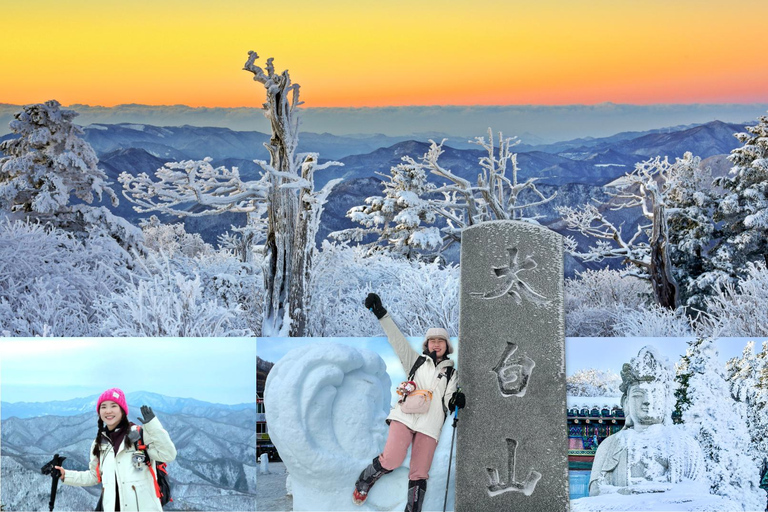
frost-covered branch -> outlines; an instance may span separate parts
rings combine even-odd
[[[599,241],[585,252],[581,252],[571,244],[568,249],[573,255],[586,261],[599,261],[606,258],[621,258],[639,268],[638,273],[651,281],[658,303],[664,307],[675,308],[679,301],[677,283],[680,273],[675,270],[674,264],[685,265],[694,257],[699,256],[707,241],[701,237],[711,232],[711,217],[702,212],[708,205],[706,184],[696,180],[696,176],[707,173],[699,169],[701,160],[688,152],[683,157],[671,162],[666,158],[656,157],[636,164],[635,169],[610,185],[611,200],[604,211],[591,204],[578,208],[564,206],[557,208],[567,228]],[[626,239],[621,228],[607,217],[606,211],[639,208],[646,222],[640,222],[631,238]],[[698,237],[704,244],[697,245],[690,240]],[[670,231],[670,222],[675,229]]]
[[[524,209],[548,203],[557,195],[546,196],[534,185],[538,178],[530,178],[523,182],[518,181],[517,155],[511,149],[518,142],[513,138],[505,138],[500,134],[497,149],[490,128],[488,139],[478,136],[474,142],[484,148],[488,154],[478,160],[480,171],[474,184],[469,180],[444,167],[439,161],[445,140],[438,143],[431,140],[429,150],[417,160],[410,156],[402,156],[402,163],[392,167],[384,186],[385,197],[367,197],[365,206],[358,206],[348,210],[347,217],[367,228],[359,228],[333,233],[334,237],[344,240],[360,240],[371,234],[379,234],[379,238],[368,243],[370,250],[385,247],[387,243],[397,252],[409,256],[437,249],[444,250],[453,242],[460,242],[462,229],[480,223],[495,220],[520,220],[535,222],[539,215],[525,215]],[[527,190],[539,199],[529,202],[521,202],[520,194]],[[440,229],[430,226],[439,216],[446,222]],[[443,181],[436,186],[426,180],[430,174]],[[511,170],[511,178],[506,175]]]
[[[266,200],[270,184],[264,179],[247,182],[243,182],[236,167],[229,169],[222,166],[214,168],[211,164],[212,158],[167,163],[155,172],[155,181],[145,173],[134,176],[126,172],[121,173],[118,179],[123,186],[123,195],[130,201],[135,204],[134,209],[138,212],[147,212],[156,211],[172,215],[196,217],[227,212],[249,213],[256,211],[261,203]],[[198,208],[190,209],[195,204]]]

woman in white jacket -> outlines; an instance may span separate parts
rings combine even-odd
[[[432,399],[426,412],[416,413],[404,411],[402,400],[393,408],[387,419],[390,426],[388,438],[384,450],[360,475],[355,485],[353,500],[356,504],[363,504],[370,489],[381,476],[394,470],[403,463],[409,446],[411,446],[411,458],[409,470],[409,486],[405,512],[420,512],[423,504],[429,471],[440,434],[449,410],[453,411],[456,407],[463,408],[465,404],[465,395],[457,390],[457,377],[453,369],[454,362],[447,357],[452,351],[447,330],[440,328],[432,328],[427,331],[423,345],[423,356],[413,349],[384,308],[378,295],[370,293],[365,301],[365,306],[374,313],[379,320],[406,373],[410,373],[419,358],[424,357],[417,367],[412,379],[417,389],[431,391]]]
[[[145,450],[139,448],[129,438],[133,424],[128,421],[128,406],[123,392],[116,387],[104,392],[97,401],[98,429],[96,438],[92,445],[89,470],[85,471],[65,470],[59,467],[62,483],[75,486],[89,486],[102,483],[101,511],[162,511],[159,489],[156,482],[157,461],[170,462],[176,458],[176,448],[149,406],[141,406],[142,440],[150,460],[148,465],[145,456]]]

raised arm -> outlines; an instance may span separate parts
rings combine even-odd
[[[170,462],[176,458],[177,452],[175,447],[168,433],[162,426],[159,420],[148,406],[142,406],[141,409],[143,417],[138,419],[144,423],[143,428],[143,439],[144,443],[147,447],[147,452],[150,458],[155,461]]]
[[[405,372],[409,372],[411,368],[420,354],[415,350],[411,346],[394,321],[383,306],[380,297],[374,293],[370,293],[365,300],[365,304],[366,308],[373,312],[379,320],[391,346],[400,360]]]

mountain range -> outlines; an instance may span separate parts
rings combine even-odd
[[[256,486],[256,403],[225,405],[142,392],[128,394],[129,410],[143,403],[152,406],[177,448],[177,458],[168,467],[174,501],[165,510],[254,510]],[[2,455],[0,499],[6,510],[43,510],[47,506],[50,488],[50,479],[40,474],[39,468],[56,453],[67,457],[64,467],[68,469],[87,470],[91,444],[96,434],[95,396],[70,400],[36,404],[35,408],[19,404],[2,404],[4,419],[9,405],[13,405],[23,415],[35,412],[46,414],[32,417],[10,417],[2,421],[1,441]],[[93,508],[98,498],[99,487],[85,488],[60,486],[56,503],[56,510],[88,510]],[[76,413],[77,408],[86,408],[87,412]]]
[[[532,212],[542,216],[540,222],[564,234],[574,235],[565,231],[554,209],[558,205],[578,205],[606,196],[602,187],[634,169],[636,163],[657,156],[680,157],[687,151],[718,164],[714,174],[727,172],[722,156],[741,145],[733,134],[744,131],[745,125],[713,121],[705,124],[666,128],[639,132],[625,132],[602,138],[583,138],[549,144],[520,144],[516,146],[519,181],[536,176],[540,189],[558,193],[555,201],[538,207]],[[258,180],[260,169],[253,159],[269,159],[263,144],[270,137],[265,133],[236,131],[225,128],[205,128],[189,126],[167,127],[123,123],[119,124],[93,124],[84,127],[85,138],[95,149],[110,180],[116,183],[120,172],[152,174],[166,162],[211,157],[215,166],[238,167],[243,180]],[[316,241],[318,245],[330,232],[355,227],[345,215],[349,208],[363,204],[367,197],[381,195],[384,176],[407,155],[417,160],[430,147],[426,139],[416,140],[380,135],[350,136],[310,133],[301,133],[299,151],[318,151],[321,162],[333,159],[345,164],[315,173],[315,189],[320,188],[333,178],[342,178],[328,197]],[[474,182],[479,172],[478,159],[486,155],[483,149],[457,138],[445,142],[440,164],[461,177]],[[163,222],[184,222],[187,231],[199,233],[206,242],[215,244],[218,235],[245,223],[245,214],[224,214],[216,216],[180,218],[158,215]],[[121,198],[121,204],[112,210],[135,224],[151,214],[135,212],[127,199]],[[614,221],[639,222],[639,210],[633,211],[609,212]],[[567,262],[568,274],[587,267],[581,262]],[[428,179],[437,183],[437,178],[431,174]]]

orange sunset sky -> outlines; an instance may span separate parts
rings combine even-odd
[[[220,107],[259,106],[264,95],[241,68],[251,48],[263,58],[274,56],[277,69],[289,68],[292,78],[302,86],[302,98],[308,107],[342,107],[408,105],[464,105],[638,103],[747,103],[768,101],[768,63],[763,36],[768,15],[768,1],[752,0],[731,2],[703,0],[594,1],[590,0],[480,1],[393,0],[386,2],[327,0],[322,1],[164,0],[32,0],[3,2],[0,103],[25,104],[55,98],[64,104],[114,105],[128,103]]]

